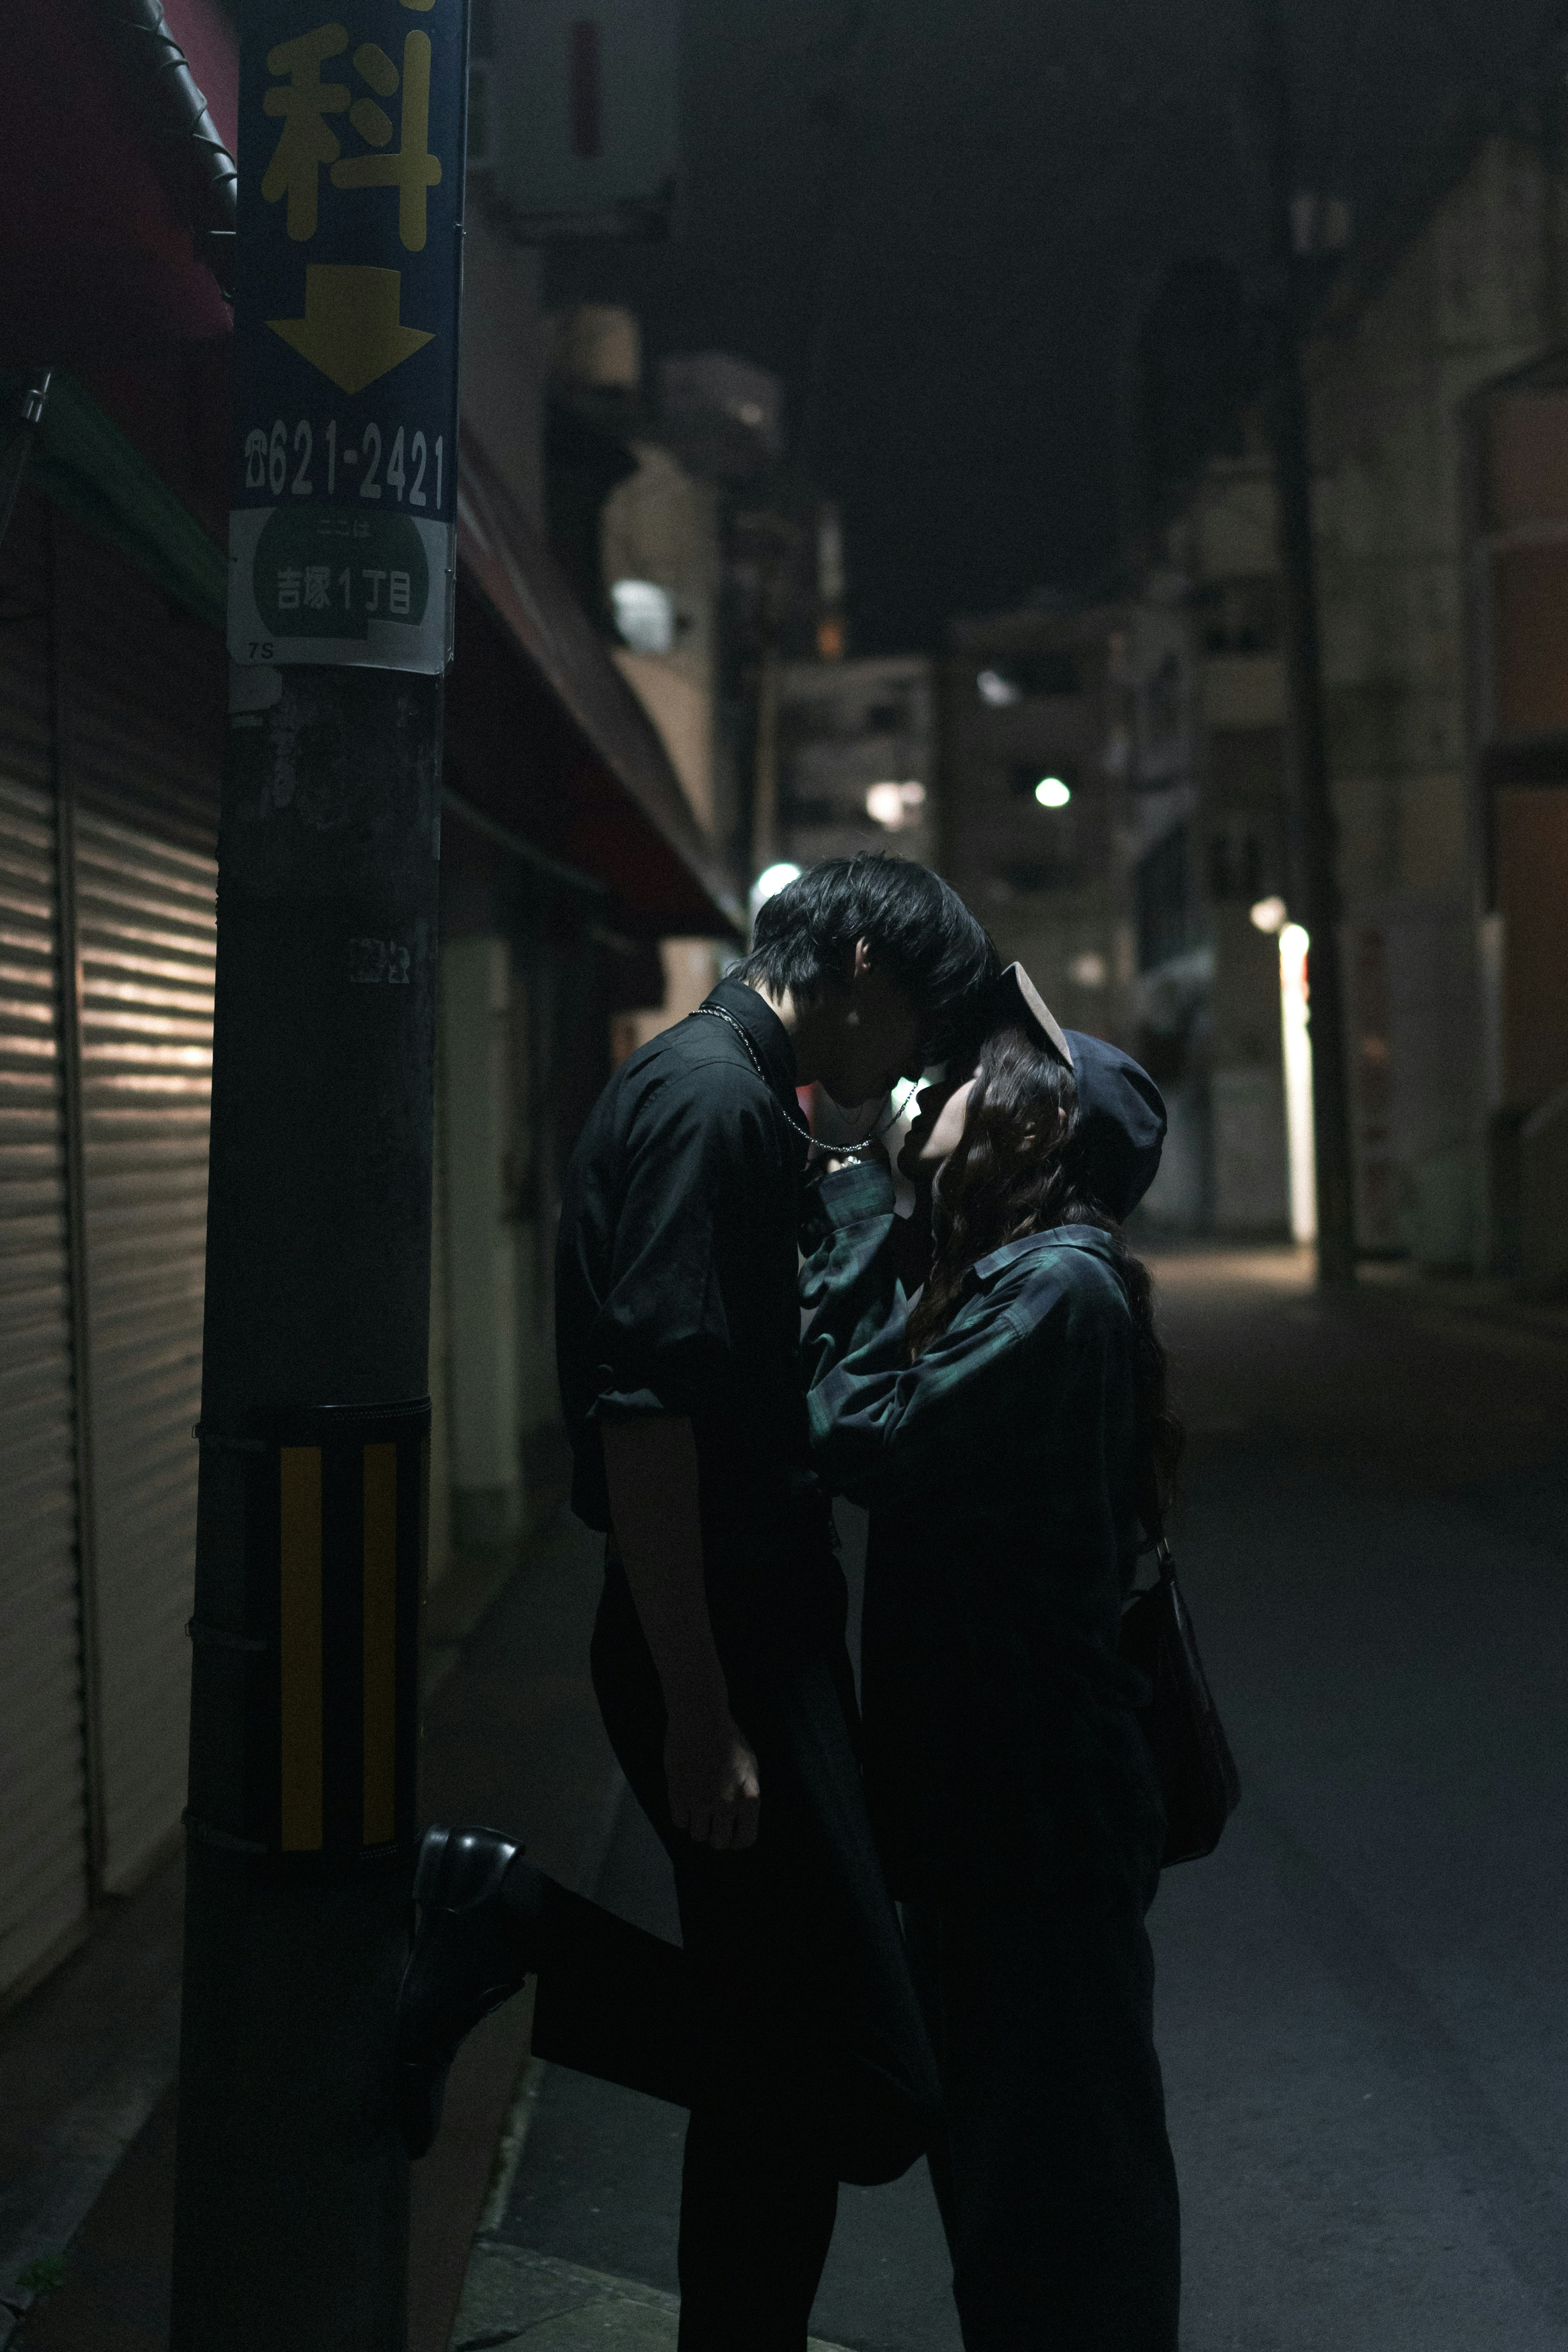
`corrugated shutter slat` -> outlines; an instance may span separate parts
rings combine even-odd
[[[199,1404],[215,940],[216,835],[228,677],[222,638],[170,605],[125,559],[80,539],[68,575],[68,763],[77,803],[76,920],[81,980],[85,1215],[91,1361],[98,1651],[107,1886],[130,1885],[176,1828],[184,1799],[190,1659],[183,1627],[191,1612],[197,1461],[190,1433]]]
[[[17,745],[15,722],[42,665],[36,630],[20,624],[0,640],[0,1493],[4,1493],[4,1636],[0,1652],[0,1989],[16,1980],[57,1946],[87,1908],[87,1862],[79,1617],[76,1555],[76,1465],[65,1146],[59,1040],[55,813],[26,738]]]
[[[78,933],[82,972],[84,1115],[100,1675],[107,1846],[106,1879],[110,1887],[132,1878],[176,1822],[185,1790],[188,1652],[182,1628],[190,1610],[197,1464],[189,1429],[198,1414],[215,931],[216,861],[86,805],[78,816]]]

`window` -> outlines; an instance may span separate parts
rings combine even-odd
[[[1209,894],[1217,902],[1239,901],[1250,907],[1263,896],[1263,846],[1255,832],[1234,829],[1215,834],[1210,842],[1209,870]]]
[[[1174,651],[1167,651],[1149,682],[1146,699],[1149,749],[1153,750],[1170,745],[1181,734],[1184,712],[1185,684],[1181,660]]]
[[[1078,695],[1082,689],[1078,660],[1070,652],[1047,651],[1008,657],[977,673],[976,688],[980,699],[990,708],[1005,708],[1025,697],[1049,698]]]
[[[1281,642],[1279,585],[1271,576],[1214,583],[1200,591],[1195,600],[1203,650],[1211,656],[1267,654],[1278,651]]]
[[[1188,829],[1182,824],[1164,836],[1137,865],[1135,879],[1140,970],[1148,971],[1181,954],[1189,944],[1188,879]]]
[[[830,797],[816,795],[804,796],[788,794],[780,799],[779,820],[789,830],[809,830],[825,828],[834,824],[839,814]]]
[[[1061,868],[1048,860],[1011,860],[998,870],[1008,895],[1029,896],[1046,892],[1067,878]]]

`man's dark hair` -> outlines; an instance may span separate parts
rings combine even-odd
[[[851,858],[826,859],[811,867],[763,903],[756,917],[752,952],[738,967],[735,977],[763,982],[775,996],[786,989],[801,1002],[816,995],[826,982],[847,976],[857,940],[865,938],[887,975],[907,992],[924,1023],[927,1059],[940,1059],[982,992],[995,981],[1001,963],[990,937],[950,885],[921,865],[882,853],[862,853]]]

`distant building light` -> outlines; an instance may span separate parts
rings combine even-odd
[[[1068,963],[1068,977],[1075,984],[1085,988],[1097,989],[1105,986],[1109,974],[1107,958],[1095,950],[1078,954]]]
[[[661,655],[671,651],[675,638],[675,609],[669,592],[653,583],[642,580],[626,579],[614,582],[609,592],[616,628],[626,646],[640,653]]]
[[[752,884],[750,895],[750,913],[753,924],[762,906],[800,877],[802,870],[800,865],[788,861],[782,861],[767,866]]]
[[[1317,1238],[1312,1048],[1310,1024],[1308,963],[1310,936],[1301,926],[1288,922],[1279,932],[1282,1045],[1286,1108],[1289,1214],[1292,1238],[1301,1244]]]
[[[888,830],[896,830],[919,820],[919,814],[926,802],[926,789],[920,781],[877,782],[867,789],[866,806],[868,816]]]
[[[1070,789],[1063,779],[1054,776],[1047,776],[1041,779],[1035,787],[1034,797],[1040,805],[1052,809],[1059,809],[1068,805],[1071,798]]]
[[[1249,919],[1254,927],[1266,934],[1276,935],[1281,931],[1288,919],[1288,911],[1285,901],[1276,894],[1258,899],[1249,909]]]
[[[981,699],[991,708],[1004,708],[1011,706],[1022,698],[1021,690],[1014,682],[994,669],[987,668],[978,674],[976,684]]]

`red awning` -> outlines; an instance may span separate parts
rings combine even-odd
[[[160,186],[99,15],[82,0],[51,0],[5,11],[5,137],[0,142],[0,365],[16,367],[116,361],[228,335],[230,318],[215,280]],[[219,46],[211,13],[186,3],[170,9],[172,29],[191,32],[211,71]]]
[[[651,721],[597,636],[564,576],[465,420],[460,445],[458,555],[462,584],[448,731],[461,761],[461,792],[496,820],[605,883],[623,914],[651,934],[715,935],[743,929],[743,915],[730,882],[706,840]],[[478,645],[463,607],[476,600],[531,677],[544,685],[567,722],[564,738],[552,727],[557,757],[542,764],[537,742],[525,740],[533,695],[522,688],[512,730],[506,727],[507,687]],[[563,753],[567,772],[565,792],[556,790]]]

